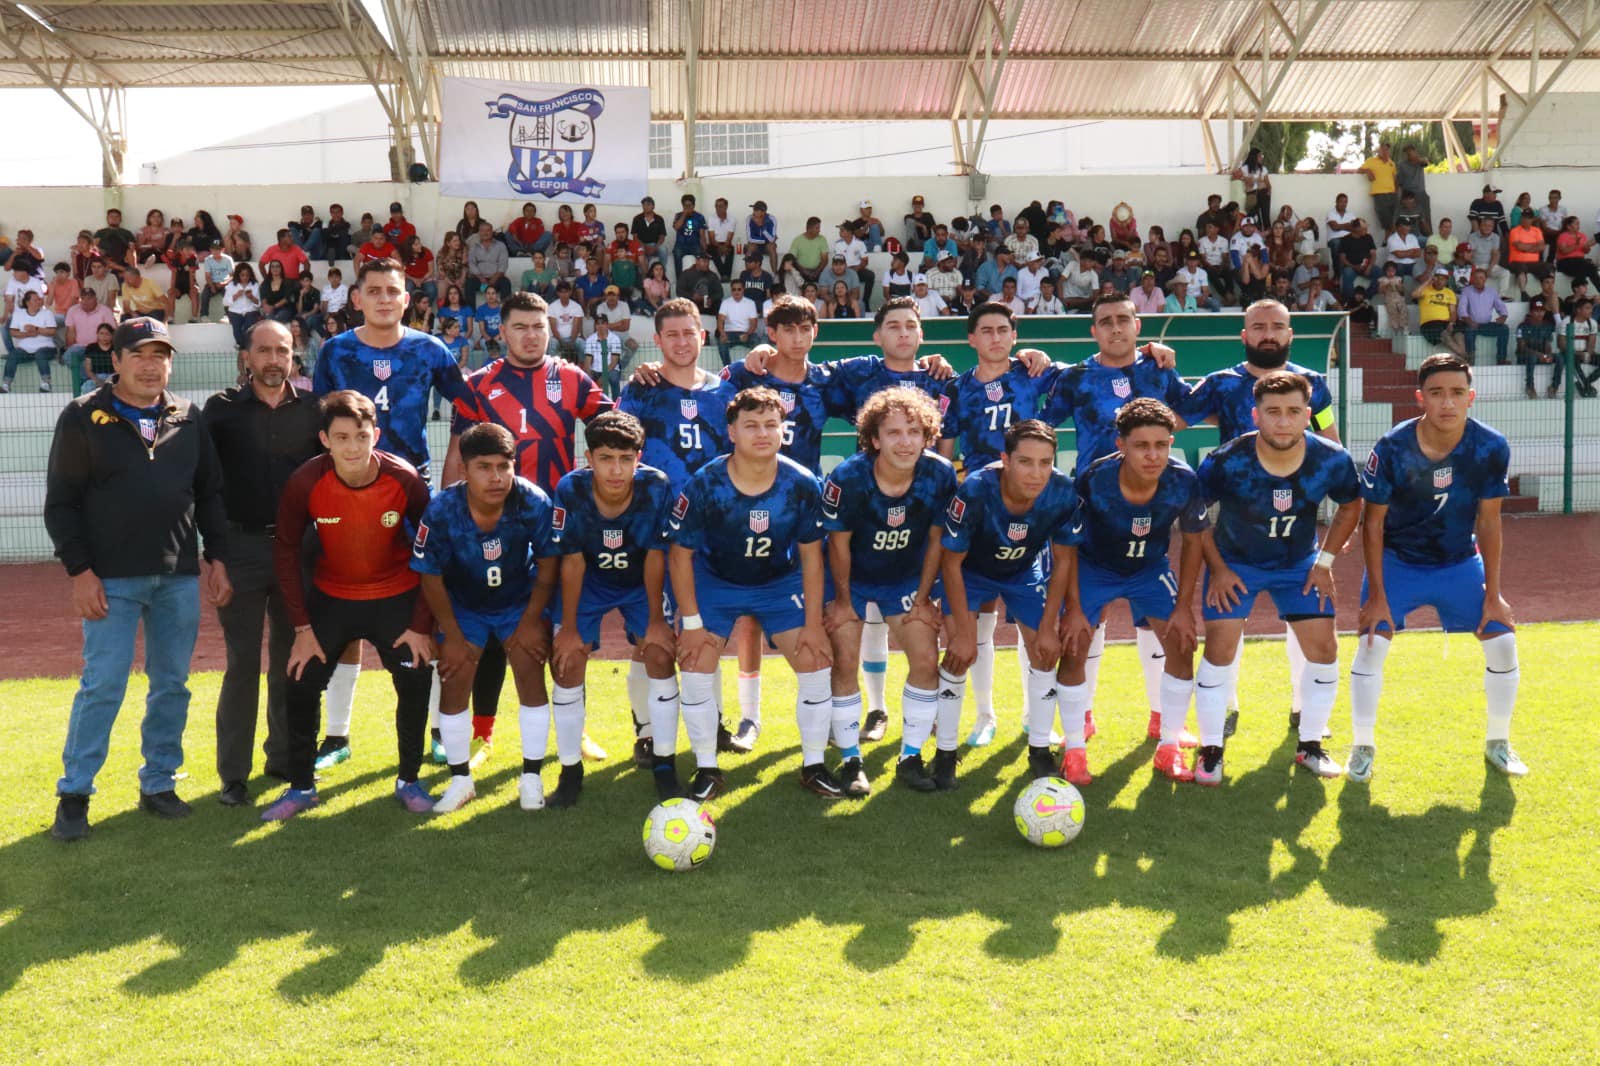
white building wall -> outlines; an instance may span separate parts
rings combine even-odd
[[[1553,94],[1546,96],[1531,112],[1507,150],[1502,161],[1505,165],[1524,167],[1560,167],[1600,165],[1600,94],[1590,93]],[[1502,129],[1508,129],[1522,111],[1515,100],[1509,100],[1507,113]],[[1535,190],[1535,205],[1545,202],[1541,190]]]

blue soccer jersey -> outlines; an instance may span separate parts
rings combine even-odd
[[[1384,521],[1384,547],[1409,565],[1446,566],[1471,558],[1477,551],[1475,533],[1478,501],[1509,496],[1508,476],[1509,446],[1505,437],[1493,428],[1468,417],[1461,440],[1449,454],[1436,461],[1423,454],[1417,440],[1417,418],[1395,426],[1377,442],[1361,474],[1361,493],[1368,502],[1387,506]]]
[[[399,343],[389,348],[376,348],[359,340],[359,330],[349,330],[327,340],[316,359],[313,375],[313,391],[319,395],[338,390],[352,389],[370,398],[376,407],[382,448],[406,460],[421,472],[428,468],[430,457],[426,431],[429,388],[437,389],[449,401],[470,403],[470,395],[455,357],[438,337],[405,327]]]
[[[667,477],[674,492],[680,492],[692,476],[713,459],[730,451],[726,422],[726,407],[737,391],[731,382],[713,376],[697,388],[683,388],[664,381],[652,387],[631,383],[623,387],[617,408],[638,418],[646,432],[641,462],[662,471]]]
[[[674,501],[668,525],[671,543],[694,550],[701,565],[718,578],[733,585],[761,585],[799,571],[799,545],[818,541],[823,537],[820,489],[814,474],[792,460],[780,455],[774,484],[757,496],[746,496],[735,487],[728,472],[728,456],[713,460],[691,479]]]
[[[1242,362],[1233,367],[1211,372],[1196,385],[1175,409],[1191,426],[1215,417],[1221,442],[1224,443],[1256,429],[1252,415],[1256,405],[1253,390],[1257,378],[1250,373],[1248,362]],[[1311,385],[1312,428],[1324,431],[1335,423],[1331,395],[1325,374],[1287,362],[1281,369],[1305,377]]]
[[[963,471],[968,476],[995,461],[1003,454],[1005,431],[1014,423],[1043,416],[1047,397],[1066,368],[1053,365],[1037,377],[1030,377],[1026,365],[1013,358],[1009,370],[987,383],[978,379],[976,367],[946,382],[941,403],[942,424],[941,437],[958,441]]]
[[[548,495],[526,479],[517,478],[505,501],[501,517],[492,530],[482,531],[470,512],[465,482],[443,489],[431,499],[414,539],[411,563],[414,572],[442,576],[453,606],[481,615],[494,615],[526,607],[532,594],[534,561],[559,554],[553,531],[553,508]]]
[[[586,562],[585,580],[621,588],[638,588],[643,586],[645,557],[650,550],[665,550],[668,517],[674,498],[665,473],[641,464],[634,474],[632,499],[622,514],[609,518],[600,514],[594,497],[593,470],[579,469],[564,476],[556,488],[554,524],[561,555],[582,554]]]
[[[1066,368],[1056,381],[1040,418],[1057,427],[1070,419],[1074,424],[1078,469],[1085,469],[1095,461],[1116,452],[1116,414],[1130,399],[1140,397],[1157,399],[1176,411],[1189,390],[1175,370],[1161,368],[1153,358],[1139,354],[1130,366],[1122,368],[1104,367],[1098,354]]]
[[[827,407],[830,413],[854,421],[858,411],[873,394],[891,387],[904,386],[921,391],[937,402],[943,395],[947,382],[933,379],[926,370],[897,371],[890,369],[882,357],[869,355],[840,360],[832,364],[832,375],[827,396]]]
[[[1200,533],[1209,526],[1205,500],[1197,474],[1180,460],[1170,458],[1151,499],[1139,505],[1129,503],[1120,486],[1120,473],[1124,459],[1120,453],[1099,460],[1077,476],[1075,490],[1079,500],[1072,519],[1070,541],[1078,547],[1079,558],[1119,575],[1132,576],[1147,570],[1167,570],[1171,527],[1176,521],[1182,533]]]
[[[957,480],[953,466],[940,456],[926,451],[917,462],[909,490],[903,495],[890,497],[881,491],[874,474],[874,458],[863,451],[844,460],[830,474],[822,485],[823,523],[828,532],[850,532],[851,584],[894,586],[918,582],[930,532],[955,495]]]
[[[969,475],[959,488],[946,511],[942,545],[947,550],[966,553],[962,568],[996,582],[1010,582],[1030,573],[1039,578],[1045,570],[1043,559],[1050,544],[1070,544],[1070,516],[1077,502],[1070,478],[1059,471],[1053,471],[1044,489],[1024,514],[1014,514],[1006,508],[1001,495],[1001,467],[997,462]]]
[[[1342,505],[1359,498],[1360,486],[1354,462],[1342,447],[1307,431],[1305,435],[1305,456],[1299,469],[1284,478],[1266,471],[1256,455],[1256,432],[1239,437],[1211,453],[1202,463],[1198,475],[1207,500],[1220,504],[1214,534],[1217,549],[1227,561],[1248,564],[1259,569],[1293,569],[1303,564],[1316,549],[1316,514],[1322,501],[1329,498]]]
[[[785,420],[781,453],[814,474],[820,472],[823,432],[829,416],[828,389],[832,371],[830,366],[808,363],[806,377],[802,382],[784,381],[772,375],[770,366],[766,375],[755,375],[746,368],[744,360],[739,360],[724,369],[721,376],[732,385],[735,393],[749,388],[766,387],[777,393],[783,405]]]

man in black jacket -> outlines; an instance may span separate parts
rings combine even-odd
[[[232,596],[224,564],[226,540],[220,466],[199,412],[190,402],[167,391],[173,352],[165,324],[151,318],[132,318],[120,325],[113,338],[115,378],[94,392],[67,405],[58,420],[50,452],[44,519],[58,555],[72,579],[72,602],[84,620],[84,666],[70,715],[53,837],[69,842],[88,835],[87,810],[95,776],[107,757],[110,736],[133,664],[136,633],[143,622],[149,685],[142,728],[141,809],[164,818],[183,818],[190,810],[174,790],[188,708],[187,675],[198,631],[201,574],[209,600],[224,605]],[[198,558],[197,531],[206,544],[206,563]]]

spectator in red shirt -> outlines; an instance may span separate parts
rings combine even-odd
[[[269,264],[276,260],[282,262],[285,276],[290,279],[297,279],[302,272],[309,271],[309,259],[305,251],[295,244],[290,229],[282,228],[277,231],[277,241],[275,245],[264,252],[260,260],[262,275],[267,276]]]
[[[434,253],[424,246],[419,236],[413,234],[409,239],[404,249],[403,261],[405,266],[408,292],[422,291],[431,300],[437,297],[437,286],[434,276]]]
[[[355,263],[357,270],[368,261],[387,258],[398,259],[400,254],[383,229],[374,229],[369,240],[359,247]]]
[[[520,216],[512,221],[505,229],[506,243],[511,254],[517,256],[530,256],[535,252],[545,252],[553,241],[553,235],[546,231],[543,220],[538,217],[536,204],[529,202],[522,205]]]
[[[558,209],[558,220],[553,228],[554,240],[559,243],[564,243],[575,247],[586,239],[587,228],[584,223],[575,221],[572,209],[569,205],[563,204]]]
[[[403,205],[398,202],[392,202],[389,206],[389,217],[381,228],[393,245],[399,248],[406,248],[411,237],[416,236],[416,229],[404,216]]]

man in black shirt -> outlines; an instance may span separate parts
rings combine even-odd
[[[135,241],[134,235],[122,226],[122,213],[115,207],[106,212],[106,226],[94,233],[94,240],[110,269],[120,279],[129,264],[129,253]]]
[[[763,268],[763,256],[758,250],[745,254],[745,268],[738,276],[736,280],[743,283],[745,295],[755,303],[759,313],[764,316],[766,303],[770,298],[777,279]]]
[[[1207,201],[1207,209],[1197,216],[1194,229],[1194,233],[1198,236],[1206,234],[1206,225],[1212,223],[1217,225],[1219,234],[1226,236],[1230,232],[1228,228],[1231,223],[1227,215],[1222,208],[1222,197],[1218,194],[1211,194]]]
[[[206,402],[203,414],[224,474],[223,500],[228,522],[233,599],[217,609],[227,648],[226,667],[216,711],[217,769],[222,785],[221,802],[232,807],[247,803],[258,708],[261,645],[264,617],[268,627],[266,770],[282,778],[288,768],[287,663],[295,635],[273,569],[273,541],[278,504],[284,484],[302,464],[320,453],[318,405],[314,396],[296,391],[288,382],[294,352],[289,328],[274,320],[262,320],[250,330],[244,361],[250,380],[216,394]]]
[[[1483,188],[1481,196],[1470,203],[1468,216],[1475,228],[1479,219],[1487,217],[1493,220],[1495,231],[1503,237],[1509,234],[1504,207],[1498,200],[1498,195],[1502,190],[1487,183]]]
[[[1340,272],[1341,290],[1344,300],[1348,303],[1354,294],[1355,284],[1358,279],[1365,279],[1371,285],[1378,275],[1375,240],[1368,231],[1364,219],[1357,219],[1349,233],[1340,243],[1338,268]]]
[[[649,268],[648,260],[653,259],[667,265],[669,257],[666,252],[666,244],[668,232],[665,219],[656,213],[654,197],[646,196],[641,201],[642,211],[632,219],[630,230],[633,238],[639,241],[644,247],[645,262],[640,265],[647,273]]]
[[[350,248],[352,232],[350,222],[345,218],[343,206],[336,203],[329,206],[330,217],[323,229],[323,237],[327,263],[332,263],[350,258]]]

